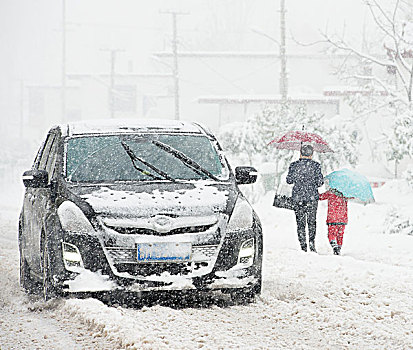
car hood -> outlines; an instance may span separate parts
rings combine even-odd
[[[158,183],[127,185],[75,186],[71,189],[73,193],[84,200],[92,207],[96,214],[111,217],[148,217],[161,214],[185,216],[210,215],[220,212],[228,212],[232,206],[236,195],[236,187],[230,183],[222,184],[206,182],[186,183]]]

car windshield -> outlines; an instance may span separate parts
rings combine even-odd
[[[99,135],[76,137],[67,140],[66,151],[66,177],[69,181],[93,183],[125,181],[182,180],[216,179],[221,180],[228,178],[228,170],[222,158],[213,143],[205,135],[181,135],[163,134],[159,135],[113,135],[103,136]]]

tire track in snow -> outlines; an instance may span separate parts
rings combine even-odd
[[[61,314],[59,310],[63,301],[52,301],[45,303],[38,297],[28,297],[19,287],[19,257],[17,239],[17,226],[16,221],[8,212],[6,218],[3,211],[0,215],[0,333],[0,350],[43,349],[65,350],[72,349],[108,350],[117,348],[117,344],[89,334],[76,320],[69,320],[65,314]]]

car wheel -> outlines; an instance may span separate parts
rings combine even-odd
[[[21,251],[20,253],[20,286],[24,289],[26,293],[33,294],[35,293],[36,289],[37,286],[35,282],[32,278],[30,274],[30,270],[28,266],[25,258],[22,253]]]
[[[252,288],[241,288],[233,291],[231,291],[231,299],[234,303],[239,304],[248,304],[254,302],[255,296],[254,292],[253,292]]]
[[[261,278],[258,283],[256,283],[253,287],[234,289],[236,290],[231,291],[231,298],[234,303],[239,304],[247,304],[251,303],[255,301],[255,297],[261,293],[261,283],[262,285]]]
[[[59,296],[58,289],[54,286],[52,278],[51,270],[50,265],[50,257],[49,252],[47,247],[47,243],[45,243],[43,249],[42,259],[43,291],[43,299],[46,301],[50,300]]]

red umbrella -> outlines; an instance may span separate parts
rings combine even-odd
[[[329,146],[319,135],[312,133],[301,131],[290,131],[280,138],[272,140],[268,145],[275,144],[276,149],[281,149],[300,150],[303,144],[311,144],[315,151],[322,153],[330,152],[334,152]]]

